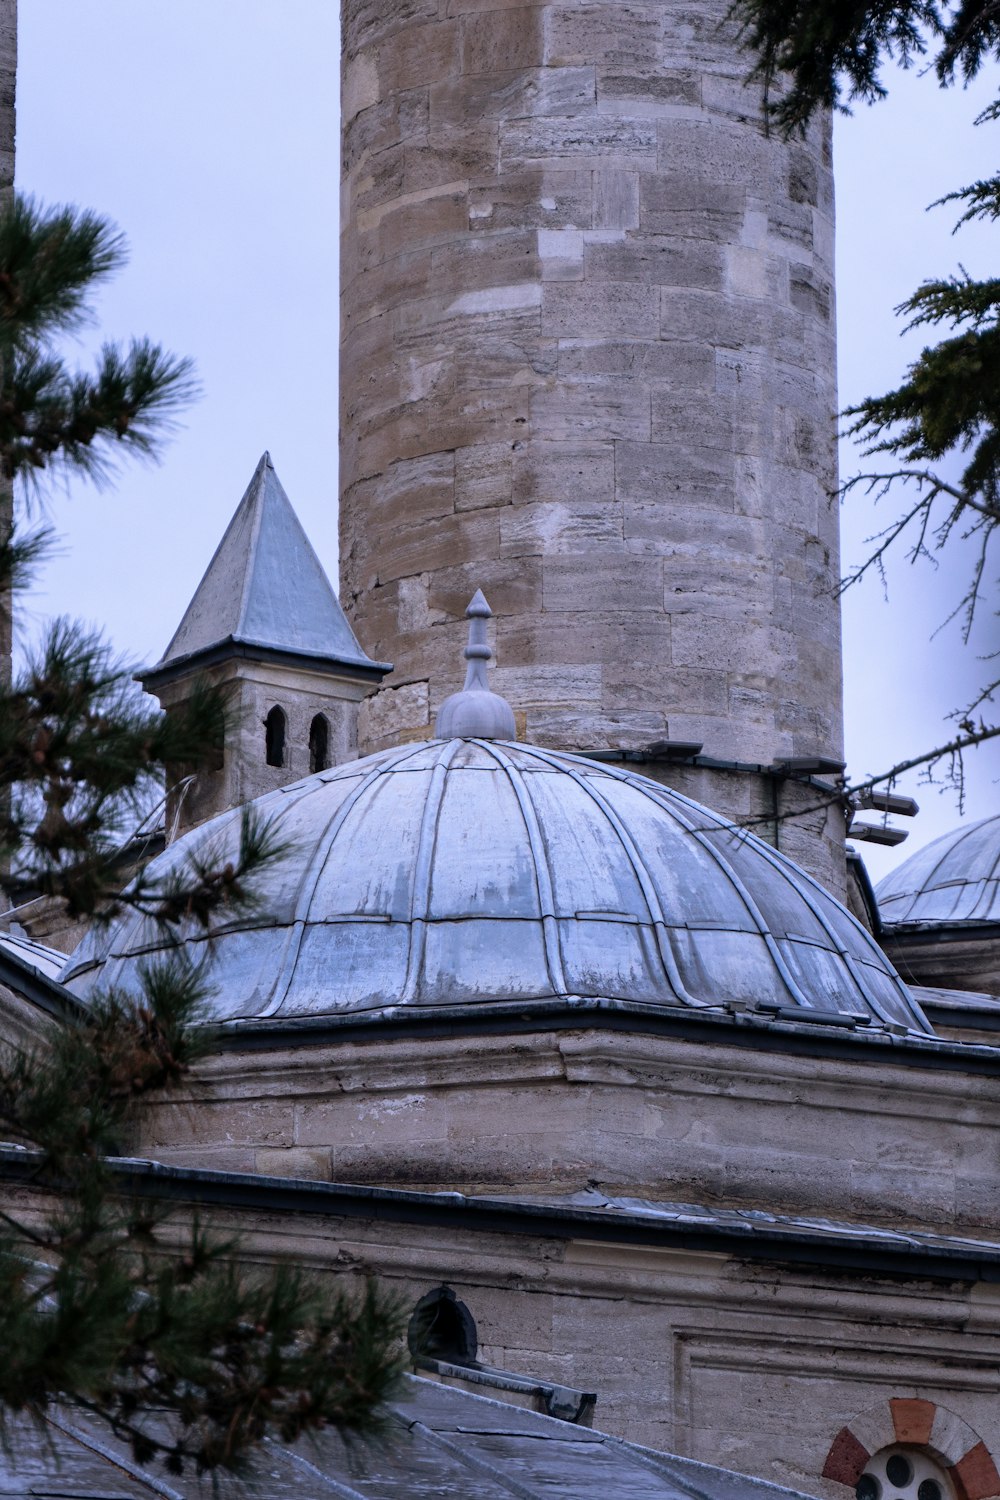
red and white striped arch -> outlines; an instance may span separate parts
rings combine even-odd
[[[893,1398],[858,1415],[837,1434],[830,1448],[823,1470],[822,1477],[854,1487],[872,1455],[889,1446],[904,1444],[923,1448],[947,1470],[960,1500],[983,1500],[1000,1495],[1000,1473],[986,1445],[972,1427],[953,1412],[933,1401],[914,1398]]]

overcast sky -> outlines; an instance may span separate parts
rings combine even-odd
[[[101,335],[144,333],[196,359],[205,393],[157,468],[132,468],[104,495],[83,485],[51,498],[52,518],[65,542],[33,595],[34,620],[56,611],[101,624],[130,660],[150,662],[160,657],[264,448],[269,448],[280,476],[332,579],[337,577],[337,401],[338,7],[329,0],[21,0],[17,182],[47,202],[72,201],[108,214],[128,233],[131,265],[100,298]],[[984,230],[951,238],[952,209],[924,210],[931,199],[994,168],[998,127],[971,128],[988,90],[941,93],[931,79],[910,75],[894,80],[891,101],[838,123],[836,134],[841,395],[844,404],[895,384],[920,342],[902,339],[891,309],[926,276],[944,274],[962,261],[972,271],[993,271]],[[958,556],[938,568],[892,565],[886,603],[877,580],[847,594],[844,611],[849,775],[874,773],[949,736],[945,715],[972,695],[998,631],[987,610],[973,649],[962,647],[956,625],[941,628],[961,588]],[[959,820],[954,797],[908,781],[923,807],[901,851],[864,850],[875,877]],[[1000,747],[970,757],[967,819],[985,816],[1000,805]],[[857,561],[877,521],[859,498],[844,513],[844,563]],[[989,587],[997,600],[995,559]],[[844,452],[845,473],[857,462]]]

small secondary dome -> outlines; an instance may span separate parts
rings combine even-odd
[[[633,1004],[721,1009],[735,1003],[858,1013],[923,1035],[931,1030],[909,993],[868,933],[808,875],[770,847],[681,795],[634,773],[579,757],[506,741],[456,738],[398,747],[308,778],[257,800],[262,816],[278,815],[290,851],[261,878],[263,914],[238,921],[215,938],[214,1007],[222,1022],[376,1013],[398,1007],[436,1008],[592,997]],[[152,923],[131,912],[109,928],[91,933],[68,963],[63,980],[82,995],[98,982],[128,985],[164,941]],[[187,834],[148,867],[148,875],[164,875],[188,859],[226,859],[238,846],[241,813],[235,810]],[[196,956],[202,940],[192,934],[189,949]]]
[[[877,885],[876,892],[880,916],[887,926],[971,922],[1000,922],[1000,813],[974,824],[954,830],[916,852]]]

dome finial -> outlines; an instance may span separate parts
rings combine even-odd
[[[445,700],[438,709],[435,730],[436,738],[515,739],[516,729],[512,708],[504,698],[489,689],[487,675],[487,665],[493,654],[488,642],[486,622],[493,614],[481,590],[477,589],[465,612],[470,622],[468,640],[464,653],[468,665],[463,689]]]

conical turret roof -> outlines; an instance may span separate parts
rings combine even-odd
[[[235,513],[171,641],[150,676],[173,670],[209,652],[213,657],[225,646],[258,648],[270,652],[314,658],[381,676],[389,666],[371,661],[359,645],[322,566],[278,478],[269,454],[265,451]]]

